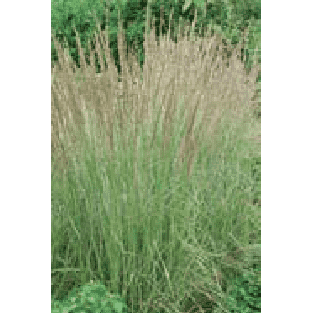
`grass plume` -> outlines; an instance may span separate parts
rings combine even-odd
[[[260,182],[259,177],[260,143],[252,138],[260,136],[260,119],[256,117],[260,103],[256,80],[261,67],[256,62],[249,74],[239,58],[240,46],[231,51],[230,58],[222,49],[224,45],[220,34],[209,32],[206,38],[193,38],[181,33],[177,45],[166,36],[156,40],[154,30],[144,39],[145,61],[142,72],[134,53],[125,54],[123,31],[119,31],[118,40],[122,72],[120,76],[110,55],[105,33],[101,32],[95,37],[96,51],[91,53],[91,66],[87,67],[84,54],[80,48],[81,68],[75,69],[66,51],[57,43],[60,64],[52,68],[51,144],[52,148],[52,299],[61,299],[75,286],[85,285],[91,280],[101,281],[109,291],[125,298],[130,312],[191,312],[192,306],[216,312],[227,310],[227,296],[235,276],[248,270],[245,266],[247,257],[261,242],[260,229]],[[106,60],[98,74],[94,65],[95,53],[100,57],[105,50]]]

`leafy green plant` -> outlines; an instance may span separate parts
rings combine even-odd
[[[87,285],[83,286],[79,289],[72,290],[68,297],[68,300],[62,301],[54,301],[52,304],[52,308],[51,312],[54,313],[62,312],[73,313],[79,312],[82,313],[127,313],[127,309],[126,305],[119,296],[115,296],[107,293],[105,286],[97,283],[95,284],[92,283]]]
[[[250,273],[252,272],[247,272],[240,277],[236,279],[234,285],[234,289],[232,290],[228,299],[228,303],[230,312],[240,312],[244,313],[261,312],[261,284],[260,277],[256,278],[257,275]],[[256,270],[260,272],[260,268]]]
[[[227,301],[230,312],[242,312],[244,313],[261,312],[261,252],[260,245],[252,245],[250,250],[245,259],[245,262],[248,266],[243,272],[242,274],[235,278],[232,282],[231,287]]]

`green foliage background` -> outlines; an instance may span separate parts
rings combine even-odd
[[[80,59],[76,44],[75,27],[80,37],[82,47],[87,58],[87,64],[90,65],[89,57],[90,53],[87,48],[88,41],[92,39],[96,31],[96,18],[104,31],[109,24],[109,43],[119,74],[121,70],[119,62],[117,42],[118,21],[119,13],[126,36],[127,46],[127,52],[129,47],[135,45],[141,67],[143,66],[144,58],[143,39],[145,32],[145,22],[147,11],[148,0],[52,0],[51,24],[52,32],[61,43],[65,42],[65,46],[68,50],[77,67],[80,67]],[[193,22],[197,10],[197,21],[194,32],[200,36],[205,27],[209,25],[221,33],[234,44],[240,41],[241,32],[244,28],[249,27],[249,35],[247,43],[242,52],[242,60],[245,53],[247,59],[246,68],[251,67],[253,54],[257,51],[260,63],[261,23],[261,0],[150,0],[151,17],[155,19],[157,39],[161,34],[166,35],[171,27],[170,37],[177,42],[178,22]],[[51,41],[51,61],[53,66],[58,59],[57,54],[53,41]],[[160,30],[160,17],[162,13],[165,21]],[[100,69],[99,60],[96,55],[97,72]],[[95,45],[91,42],[91,48],[95,49]],[[172,16],[171,23],[169,20],[171,12]]]

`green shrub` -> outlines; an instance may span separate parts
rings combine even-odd
[[[90,284],[83,286],[79,289],[76,288],[72,290],[68,297],[68,300],[62,301],[54,301],[52,304],[52,308],[51,313],[106,313],[127,313],[127,309],[126,305],[123,301],[119,296],[110,295],[106,290],[105,286],[100,284]]]

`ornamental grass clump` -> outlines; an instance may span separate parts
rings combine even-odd
[[[110,294],[120,295],[125,300],[129,313],[181,313],[190,311],[189,307],[197,308],[206,307],[213,312],[227,312],[227,286],[233,277],[231,273],[240,261],[223,266],[222,259],[237,246],[246,247],[252,244],[260,244],[260,208],[258,204],[260,183],[251,172],[251,160],[260,158],[260,144],[249,139],[260,134],[260,123],[254,114],[260,103],[255,97],[258,90],[256,80],[259,70],[257,63],[248,74],[239,56],[240,47],[235,48],[228,59],[220,48],[224,45],[219,34],[210,32],[205,38],[194,38],[180,32],[176,44],[167,37],[156,38],[154,31],[144,36],[145,61],[141,70],[134,53],[125,54],[122,30],[117,37],[122,71],[120,76],[110,55],[106,33],[100,32],[94,37],[96,52],[90,52],[90,66],[86,65],[85,57],[79,43],[81,67],[77,69],[62,46],[55,41],[60,63],[52,69],[51,94],[52,98],[51,119],[52,170],[51,187],[52,201],[51,215],[52,299],[59,302],[78,286],[86,286],[90,280],[98,280]],[[102,71],[98,74],[94,65],[95,53],[99,56]],[[97,303],[99,310],[106,299],[105,294]]]

